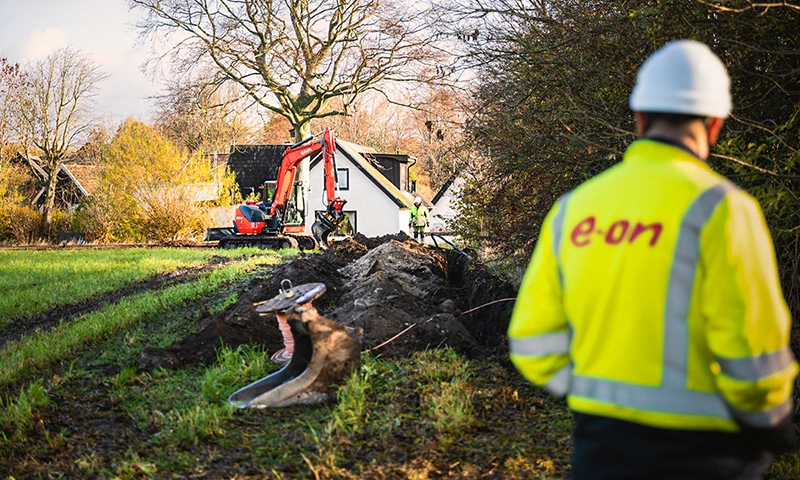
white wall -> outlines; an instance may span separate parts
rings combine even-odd
[[[404,217],[400,207],[351,162],[343,153],[337,153],[336,158],[337,168],[349,168],[350,183],[349,190],[337,191],[337,195],[347,201],[342,210],[349,211],[356,211],[356,227],[358,232],[370,237],[379,236],[396,233],[402,230],[407,231],[409,214],[406,208]],[[324,164],[320,160],[310,171],[310,192],[308,197],[309,213],[306,219],[306,229],[310,232],[311,226],[315,220],[314,212],[318,210],[326,210],[323,179]]]
[[[398,231],[402,231],[411,236],[412,234],[411,228],[409,227],[410,217],[410,209],[406,208],[400,208],[398,212],[398,220],[400,227]]]

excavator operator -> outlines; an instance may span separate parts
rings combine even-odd
[[[642,64],[630,99],[639,138],[624,153],[623,161],[561,197],[548,214],[519,293],[508,331],[511,359],[524,377],[566,400],[575,418],[572,479],[761,479],[776,454],[789,448],[794,439],[792,388],[799,367],[788,345],[791,318],[779,283],[774,247],[760,207],[755,199],[709,168],[705,161],[732,106],[729,75],[723,63],[705,44],[681,39],[664,45]]]

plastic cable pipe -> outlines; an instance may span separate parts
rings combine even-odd
[[[285,312],[276,312],[276,316],[278,321],[278,327],[281,332],[287,356],[291,357],[293,355],[294,345],[294,340],[291,332],[291,328],[287,321],[287,317]]]

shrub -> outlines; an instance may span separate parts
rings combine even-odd
[[[8,209],[9,226],[8,226],[11,237],[15,243],[22,244],[30,244],[35,243],[41,239],[43,235],[42,228],[42,213],[28,206],[24,205],[13,204]]]
[[[137,205],[128,198],[114,198],[99,191],[92,197],[85,200],[75,215],[73,225],[76,230],[84,233],[87,241],[94,241],[107,243],[128,242],[137,242],[143,240],[140,224],[140,215]]]

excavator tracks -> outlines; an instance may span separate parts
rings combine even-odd
[[[298,240],[290,236],[276,235],[240,235],[236,236],[231,236],[220,239],[217,247],[227,249],[248,247],[252,247],[275,250],[293,248],[300,248]]]

